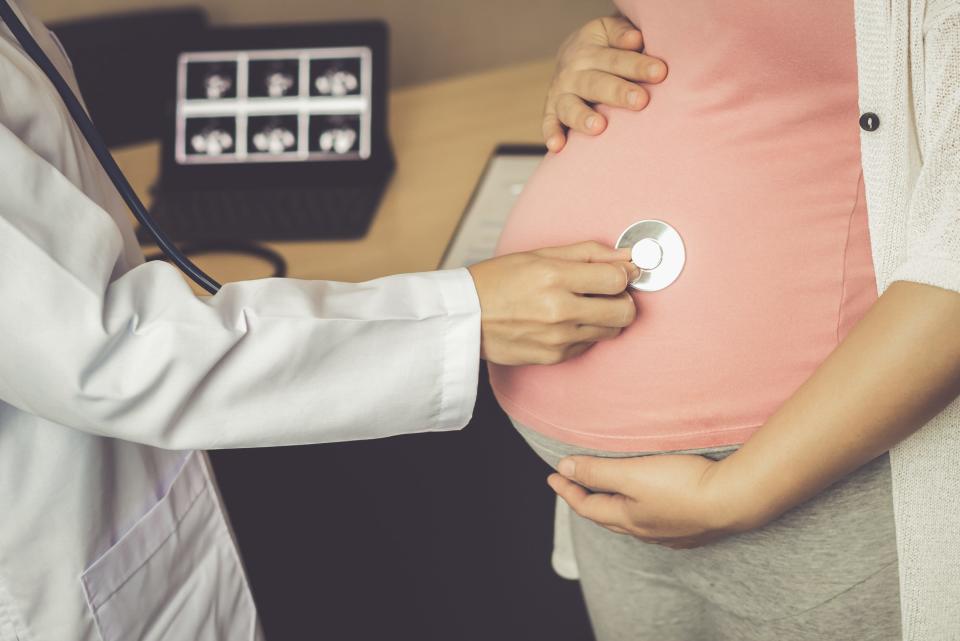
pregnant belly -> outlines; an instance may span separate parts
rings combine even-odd
[[[582,356],[557,366],[490,367],[494,390],[505,409],[526,425],[564,441],[607,450],[664,450],[742,443],[823,361],[855,318],[862,314],[875,296],[855,134],[843,130],[812,133],[800,126],[784,132],[761,120],[725,122],[691,121],[655,108],[656,99],[645,113],[608,112],[609,128],[600,138],[572,137],[565,151],[547,157],[524,191],[505,228],[498,251],[504,253],[590,239],[612,244],[626,227],[640,219],[659,218],[674,226],[683,238],[688,256],[681,277],[663,291],[634,294],[639,313],[637,321],[615,340],[600,343]]]

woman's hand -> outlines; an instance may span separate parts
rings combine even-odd
[[[605,118],[590,107],[593,102],[635,110],[644,109],[650,96],[637,82],[658,83],[666,77],[667,69],[664,61],[642,54],[643,38],[641,33],[624,17],[605,17],[591,21],[569,36],[559,50],[557,67],[548,93],[544,110],[543,129],[544,139],[549,150],[556,153],[563,148],[566,139],[564,125],[576,131],[589,134],[600,134],[606,126]]]
[[[548,483],[579,514],[613,530],[677,548],[695,547],[733,533],[757,528],[812,497],[913,433],[960,395],[960,293],[921,283],[898,281],[893,283],[811,376],[736,452],[718,462],[691,455],[654,455],[640,458],[612,459],[576,456],[562,460]]]
[[[559,474],[552,474],[547,481],[554,490],[576,513],[618,533],[632,535],[644,541],[661,544],[675,549],[697,547],[731,534],[755,528],[766,522],[766,517],[754,512],[748,493],[726,481],[723,463],[696,455],[652,455],[638,458],[606,458],[575,456],[563,459],[558,466]]]
[[[581,354],[597,341],[614,338],[636,318],[636,305],[625,289],[641,273],[630,261],[629,250],[616,249],[594,242],[583,242],[577,244],[506,255],[472,265],[468,268],[474,280],[481,307],[481,356],[489,361],[506,365],[535,364],[553,364]]]

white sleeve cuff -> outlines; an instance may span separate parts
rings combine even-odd
[[[442,396],[440,409],[434,430],[451,430],[463,428],[472,417],[477,392],[480,351],[480,303],[472,277],[466,268],[434,272],[431,276],[436,279],[447,314],[447,329],[444,342],[444,358],[442,380]]]

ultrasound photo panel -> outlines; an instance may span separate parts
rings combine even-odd
[[[184,52],[178,58],[176,117],[175,162],[181,165],[204,163],[287,162],[326,160],[362,160],[370,157],[372,144],[372,50],[368,47],[328,47],[322,48]],[[199,138],[202,118],[233,118],[232,129],[204,133],[208,139]],[[225,145],[231,137],[234,145],[228,150]]]

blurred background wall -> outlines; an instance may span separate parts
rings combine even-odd
[[[252,0],[202,0],[195,2],[180,0],[28,0],[35,13],[47,22],[143,9],[197,5],[205,8],[213,24],[241,24],[250,23],[335,20],[359,18],[383,18],[391,28],[391,74],[393,86],[400,86],[552,55],[567,33],[590,18],[609,13],[613,10],[610,0],[274,0],[267,2]]]

